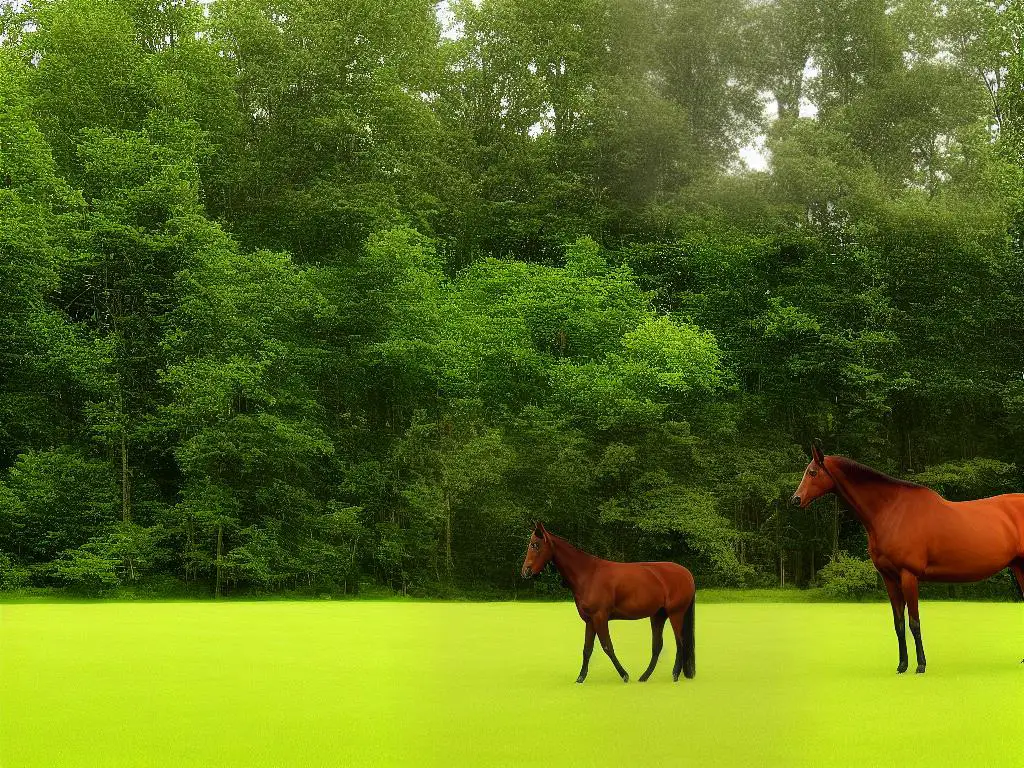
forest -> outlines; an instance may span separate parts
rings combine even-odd
[[[801,511],[788,505],[816,436],[836,452],[963,500],[1024,487],[1024,7],[991,0],[339,0],[32,0],[0,5],[0,590],[64,589],[85,594],[531,596],[564,594],[552,575],[523,586],[518,571],[534,519],[603,558],[681,561],[703,586],[804,586],[822,583],[822,569],[857,571],[867,557],[864,529],[831,497]],[[1010,580],[1001,577],[963,594],[1010,596]]]

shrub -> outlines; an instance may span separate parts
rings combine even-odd
[[[877,572],[872,562],[853,557],[844,552],[839,552],[831,561],[818,572],[818,576],[825,593],[836,599],[859,599],[875,592],[877,588]]]
[[[29,571],[20,565],[5,554],[0,553],[0,592],[16,590],[27,585],[29,580]]]
[[[117,570],[120,561],[95,542],[91,542],[79,548],[67,550],[53,563],[55,574],[69,585],[73,590],[92,595],[99,595],[117,586],[119,582]]]

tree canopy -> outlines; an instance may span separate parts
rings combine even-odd
[[[66,586],[92,593],[120,588],[199,594],[389,590],[412,594],[512,594],[532,519],[606,558],[680,560],[706,585],[806,585],[866,555],[864,531],[831,500],[801,512],[786,506],[815,436],[835,451],[962,499],[1020,488],[1024,455],[1024,54],[1024,14],[1012,3],[913,0],[629,0],[456,0],[439,9],[423,0],[30,0],[0,13],[0,588]],[[539,579],[530,592],[555,592],[555,580]],[[981,589],[1009,591],[999,578]]]

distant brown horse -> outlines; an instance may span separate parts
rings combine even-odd
[[[565,583],[572,591],[578,612],[586,627],[582,667],[576,683],[583,683],[587,676],[595,635],[624,682],[628,682],[628,674],[615,655],[608,627],[609,620],[650,618],[652,631],[652,657],[648,668],[638,680],[645,683],[654,671],[663,645],[663,629],[667,619],[671,624],[676,641],[676,657],[672,679],[677,682],[681,671],[688,679],[695,676],[695,582],[689,570],[673,562],[650,562],[622,563],[601,559],[574,547],[563,539],[549,532],[538,521],[532,534],[522,568],[522,577],[528,579],[538,574],[549,562],[553,563]]]
[[[892,607],[899,648],[898,674],[907,671],[908,661],[903,608],[909,610],[909,624],[915,640],[918,673],[925,673],[926,661],[922,641],[918,605],[919,581],[956,582],[980,581],[1009,566],[1024,595],[1024,494],[1006,494],[973,501],[951,502],[927,487],[893,478],[841,456],[825,456],[817,439],[812,448],[813,457],[791,501],[802,509],[820,496],[834,491],[866,527],[870,557],[883,578]]]

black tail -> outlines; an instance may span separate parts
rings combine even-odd
[[[690,679],[695,676],[695,609],[696,595],[695,595],[684,617],[682,632],[683,652],[683,673],[686,678]]]

